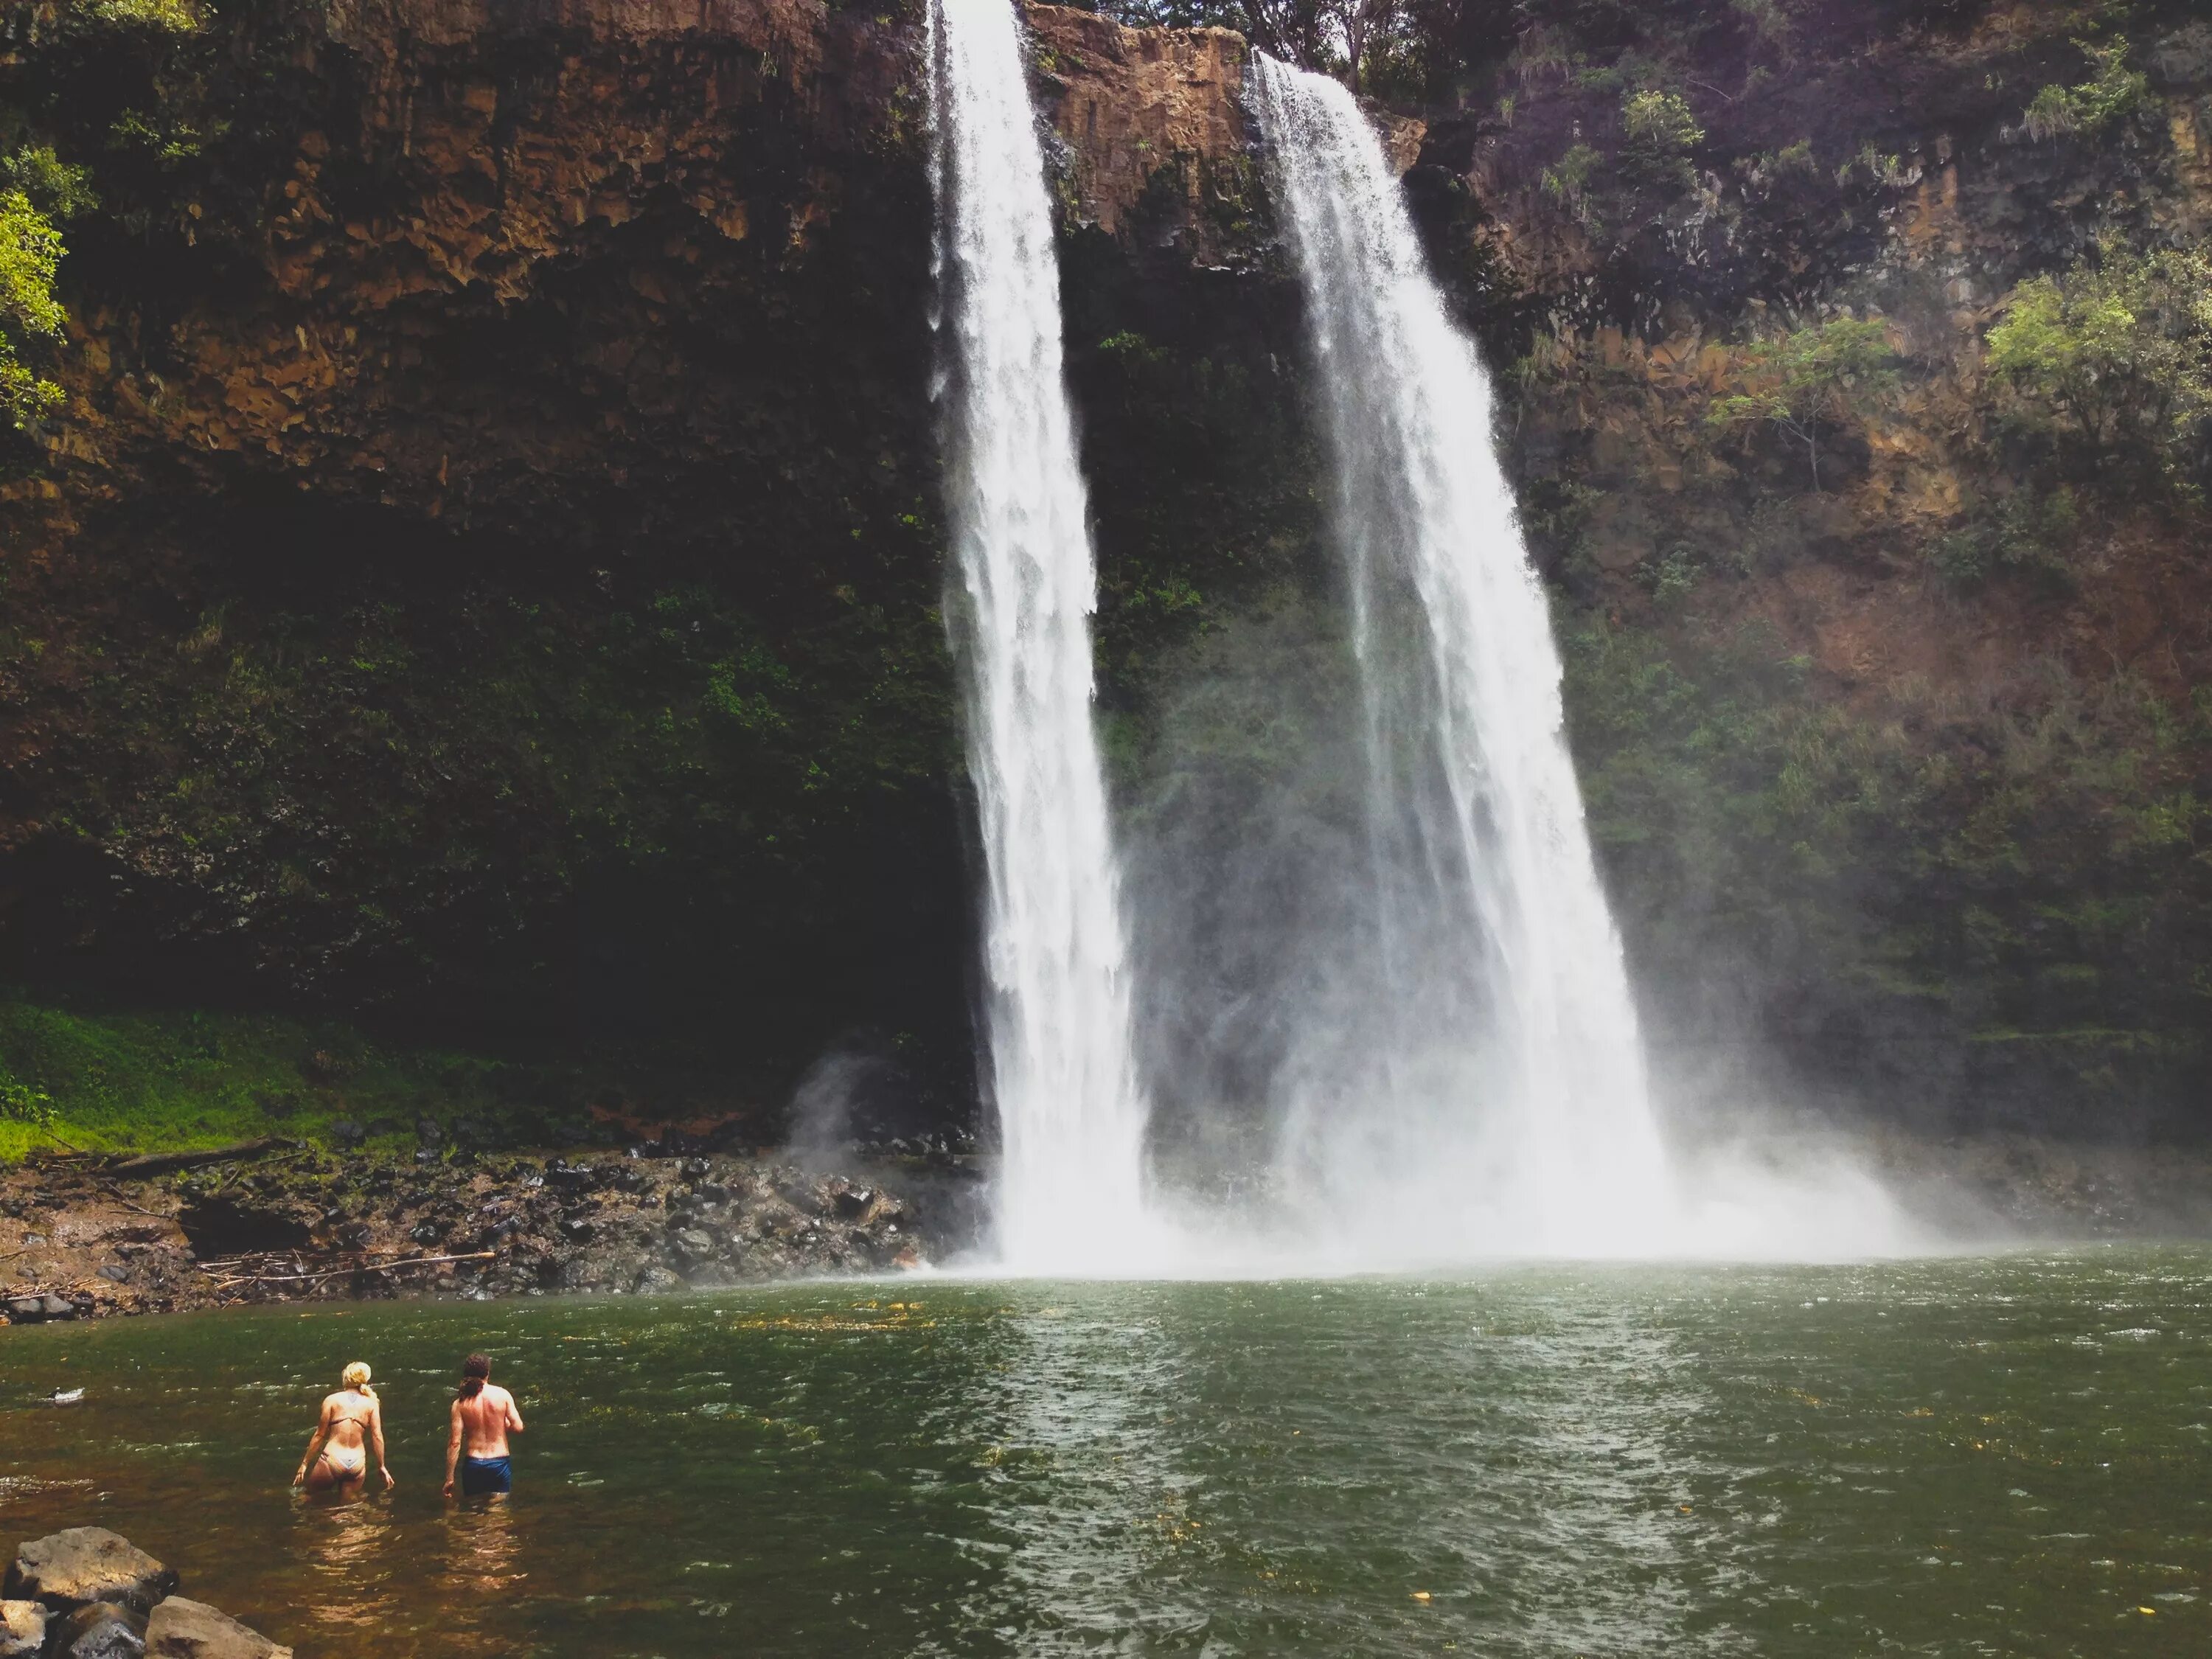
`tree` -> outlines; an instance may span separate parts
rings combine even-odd
[[[1623,171],[1640,182],[1687,187],[1695,181],[1688,155],[1706,137],[1686,100],[1678,94],[1649,88],[1629,94],[1622,104],[1624,143],[1620,160]]]
[[[2004,319],[1988,334],[1988,365],[1993,378],[2019,399],[2012,416],[2030,428],[2056,419],[2072,426],[2097,456],[2133,450],[2162,454],[2199,433],[2212,413],[2212,257],[2198,250],[2136,253],[2116,236],[2107,236],[2092,254],[2062,277],[2037,277],[2016,289],[2006,301]]]
[[[35,374],[21,359],[21,350],[30,340],[58,338],[66,318],[52,288],[64,250],[58,223],[94,205],[83,170],[59,161],[50,147],[27,147],[0,159],[0,416],[19,429],[58,406],[64,396],[58,386]]]
[[[1771,424],[1808,447],[1814,489],[1820,490],[1820,442],[1822,431],[1854,416],[1877,397],[1895,386],[1899,375],[1886,325],[1876,318],[1862,321],[1845,317],[1753,344],[1742,356],[1749,376],[1760,389],[1719,399],[1709,417],[1715,427],[1733,428],[1755,423]]]
[[[37,375],[21,361],[20,351],[31,338],[55,338],[60,335],[66,318],[51,290],[64,248],[59,231],[21,189],[0,190],[0,414],[19,429],[58,406],[64,398],[60,386]]]

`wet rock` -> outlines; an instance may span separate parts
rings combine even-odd
[[[48,1293],[40,1298],[43,1319],[49,1321],[61,1321],[74,1318],[78,1311],[74,1304],[57,1294]]]
[[[5,1313],[12,1322],[21,1323],[38,1322],[45,1317],[44,1298],[38,1296],[21,1296],[8,1299],[4,1305]]]
[[[35,1600],[58,1612],[94,1602],[119,1604],[143,1613],[179,1588],[178,1574],[111,1530],[81,1526],[22,1543],[5,1579],[4,1594],[9,1599]]]
[[[847,1219],[857,1218],[867,1212],[875,1199],[871,1188],[842,1186],[833,1194],[833,1206],[837,1215]]]
[[[276,1644],[211,1607],[179,1596],[171,1596],[155,1608],[147,1625],[144,1652],[159,1659],[292,1659],[293,1649]]]
[[[349,1119],[339,1119],[330,1124],[327,1133],[329,1139],[336,1145],[345,1147],[358,1146],[367,1137],[368,1132],[363,1124]]]
[[[671,1238],[672,1245],[679,1256],[695,1261],[710,1259],[715,1253],[716,1246],[713,1237],[702,1230],[696,1228],[681,1228],[673,1232]]]
[[[94,1601],[63,1617],[50,1633],[48,1652],[57,1659],[139,1659],[146,1652],[145,1634],[148,1615],[137,1608],[105,1601]]]
[[[0,1659],[26,1659],[40,1652],[46,1641],[48,1620],[47,1610],[37,1601],[27,1600],[0,1601]]]
[[[641,1270],[635,1279],[635,1289],[639,1294],[663,1294],[684,1288],[684,1281],[673,1272],[658,1264],[652,1264]]]

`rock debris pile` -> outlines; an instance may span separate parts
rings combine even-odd
[[[918,1268],[964,1231],[974,1182],[961,1174],[885,1168],[863,1176],[817,1173],[775,1162],[732,1157],[503,1157],[423,1162],[291,1149],[143,1181],[123,1181],[89,1160],[46,1162],[0,1173],[0,1312],[12,1324],[255,1302],[439,1294],[481,1297],[560,1292],[650,1293],[802,1275]]]

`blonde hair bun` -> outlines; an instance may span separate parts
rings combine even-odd
[[[342,1382],[345,1386],[355,1389],[371,1398],[374,1398],[374,1390],[370,1385],[371,1368],[366,1362],[356,1361],[345,1366],[342,1374]]]

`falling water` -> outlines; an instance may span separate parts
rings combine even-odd
[[[1563,722],[1560,659],[1492,445],[1491,390],[1474,350],[1448,319],[1378,140],[1350,94],[1335,82],[1255,55],[1251,88],[1308,307],[1357,667],[1366,805],[1360,937],[1339,942],[1348,963],[1335,1006],[1315,1019],[1285,1147],[1357,1248],[1386,1235],[1411,1252],[1648,1250],[1669,1206],[1668,1169],[1648,1097],[1642,1048],[1620,945],[1595,869]]]
[[[983,855],[989,1077],[1003,1139],[997,1231],[1004,1261],[1020,1271],[1081,1270],[1141,1231],[1145,1109],[1134,1079],[1124,932],[1091,708],[1093,687],[1089,622],[1097,582],[1062,369],[1058,276],[1050,210],[1018,27],[1010,0],[938,0],[931,15],[939,281],[949,406],[946,492],[959,580],[947,609],[964,677],[969,766],[977,795]]]

